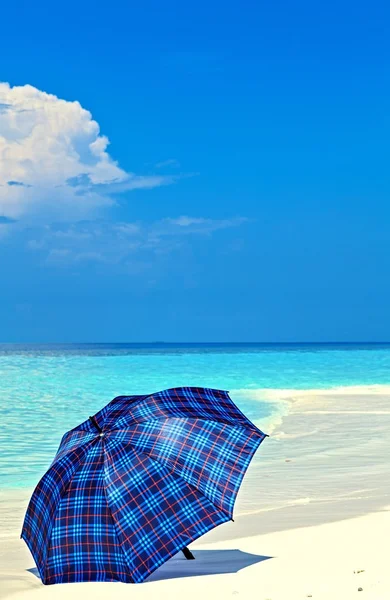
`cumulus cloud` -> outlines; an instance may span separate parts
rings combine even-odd
[[[7,83],[0,83],[0,217],[19,220],[39,220],[49,222],[53,220],[74,220],[93,217],[106,207],[114,204],[113,194],[133,189],[150,188],[169,183],[173,180],[162,176],[141,176],[123,171],[108,152],[109,139],[100,133],[99,125],[92,117],[91,113],[83,108],[78,101],[70,102],[39,90],[30,85],[12,87]]]
[[[42,263],[49,265],[78,265],[92,263],[124,265],[129,270],[149,268],[168,255],[191,245],[193,236],[207,236],[218,230],[239,226],[248,219],[241,217],[226,219],[215,219],[183,215],[147,223],[137,222],[115,222],[106,209],[116,204],[117,194],[133,189],[152,188],[177,181],[177,176],[163,175],[161,169],[165,168],[171,172],[180,166],[176,159],[168,159],[153,166],[158,174],[147,176],[138,175],[124,171],[108,152],[109,140],[101,134],[99,125],[79,103],[63,100],[28,85],[11,87],[8,83],[0,83],[0,242],[11,247],[26,248]]]

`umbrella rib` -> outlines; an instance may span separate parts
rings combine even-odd
[[[105,470],[105,462],[106,464],[105,455],[105,450],[103,446],[103,477],[102,479],[104,494],[111,518],[113,529],[118,545],[122,552],[129,575],[134,584],[134,581],[132,575],[132,571],[130,566],[128,563],[126,554],[123,548],[122,549],[122,544],[120,539],[118,535],[117,526],[112,514],[111,507],[109,501],[106,487],[104,474]]]

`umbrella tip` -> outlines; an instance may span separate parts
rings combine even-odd
[[[102,432],[102,429],[97,422],[94,416],[89,416],[89,420],[90,420],[92,424],[101,436]]]

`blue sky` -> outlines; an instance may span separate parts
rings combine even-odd
[[[46,2],[2,7],[2,21],[8,24],[0,38],[0,179],[1,341],[21,342],[134,341],[377,341],[390,339],[389,130],[389,43],[385,25],[390,17],[387,2],[307,2],[237,3],[215,2],[179,3],[71,2],[62,7]]]

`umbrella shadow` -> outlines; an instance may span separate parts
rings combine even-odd
[[[180,553],[174,556],[148,577],[147,582],[153,582],[162,580],[180,578],[202,576],[217,574],[222,574],[235,573],[245,568],[263,561],[271,559],[273,557],[252,554],[236,549],[224,549],[222,550],[192,550],[196,560],[188,560]]]
[[[263,561],[271,559],[273,557],[252,554],[236,549],[226,549],[221,550],[192,550],[195,560],[187,560],[180,552],[174,556],[148,577],[145,583],[150,583],[163,580],[210,575],[235,573],[243,569]],[[35,567],[26,570],[40,579],[39,570]]]

